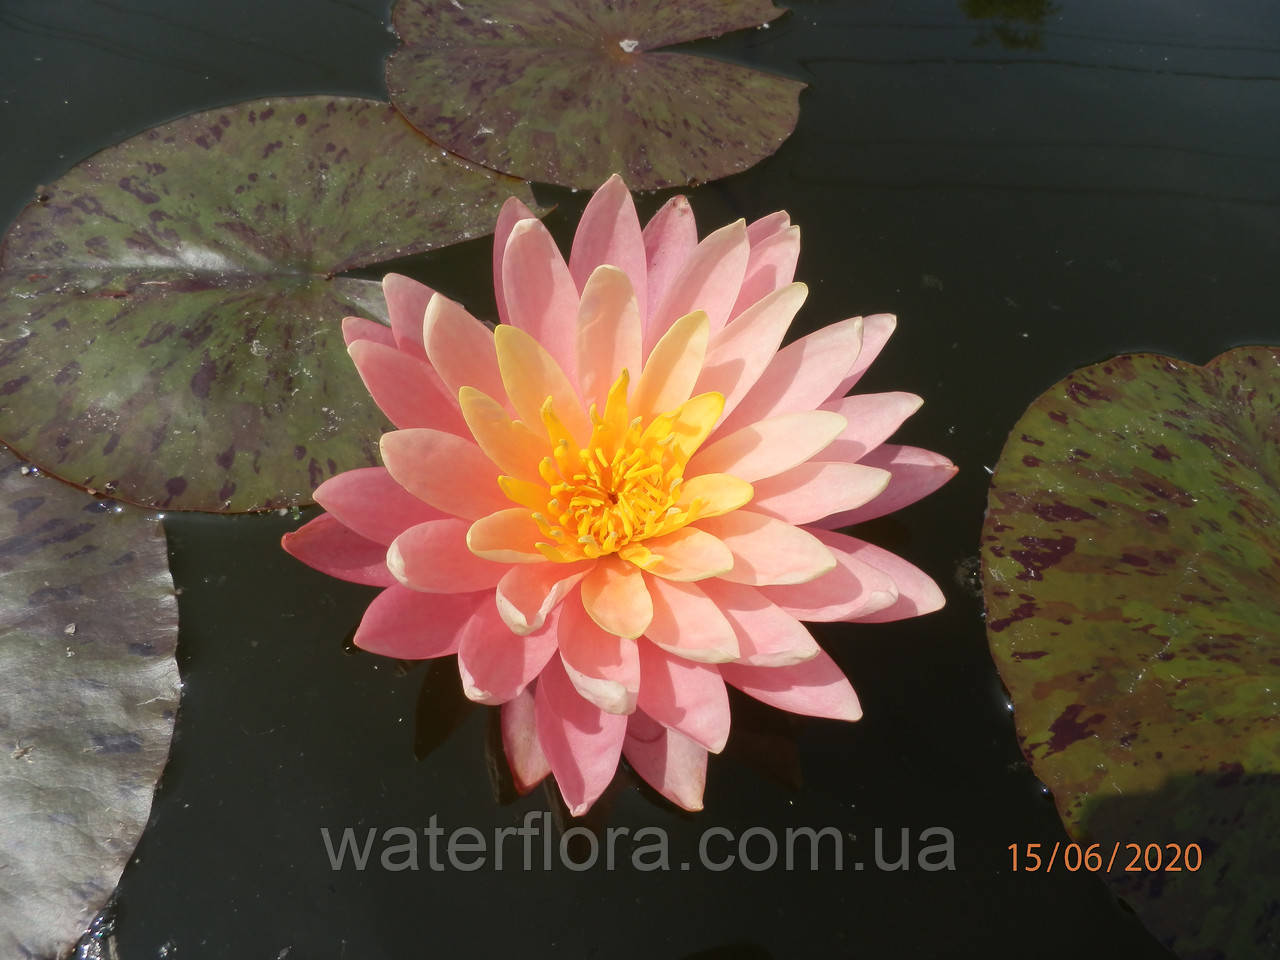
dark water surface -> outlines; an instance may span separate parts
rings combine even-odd
[[[686,816],[622,776],[587,821],[594,829],[659,827],[669,833],[671,870],[646,872],[631,865],[634,844],[618,842],[618,869],[544,869],[539,850],[526,873],[519,840],[507,841],[505,868],[432,869],[423,827],[476,827],[485,837],[556,805],[542,789],[505,807],[495,800],[486,763],[489,711],[473,709],[444,743],[419,760],[450,716],[441,673],[343,650],[372,592],[307,571],[275,546],[294,519],[184,516],[167,520],[181,608],[180,661],[186,685],[174,748],[149,827],[119,889],[117,935],[121,958],[135,958],[672,957],[1169,957],[1093,875],[1011,873],[1008,844],[1067,839],[1053,806],[1023,761],[987,646],[971,576],[989,476],[1009,427],[1033,398],[1072,369],[1123,351],[1156,350],[1200,363],[1235,345],[1280,342],[1280,6],[1261,0],[1057,0],[803,2],[771,27],[696,46],[807,81],[799,129],[771,160],[690,194],[704,230],[785,207],[805,237],[798,277],[812,287],[801,328],[880,310],[900,315],[898,332],[860,389],[916,391],[927,401],[897,439],[947,453],[962,469],[948,488],[866,533],[929,571],[948,594],[948,608],[921,621],[820,630],[819,636],[856,684],[867,716],[855,726],[765,714],[742,705],[729,751],[710,762],[705,813]],[[0,6],[0,215],[9,220],[39,185],[111,141],[195,109],[273,94],[322,92],[382,96],[381,60],[393,47],[384,0],[95,0],[5,0]],[[833,827],[847,838],[840,872],[827,848],[822,869],[710,870],[696,863],[701,832],[719,826],[739,835],[753,827]],[[384,870],[377,843],[367,869],[332,870],[320,831],[416,829],[420,870]],[[490,309],[488,243],[478,241],[415,262],[415,274],[484,312]],[[954,836],[954,871],[919,868],[920,833],[937,826]],[[543,191],[562,206],[548,221],[567,239],[586,195]],[[910,870],[877,869],[875,835],[896,860],[904,827],[910,838]],[[732,846],[715,838],[709,852],[719,861]],[[747,855],[763,860],[767,843],[757,836]],[[641,198],[642,216],[666,197]]]

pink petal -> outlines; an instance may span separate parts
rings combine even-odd
[[[836,559],[837,567],[823,576],[803,584],[760,588],[762,594],[799,619],[813,622],[840,621],[860,619],[892,606],[898,599],[898,588],[888,574],[867,562],[865,550],[869,545],[848,536],[814,528],[808,528],[811,534],[821,541]]]
[[[723,436],[719,436],[693,456],[685,472],[686,477],[706,473],[729,473],[749,483],[779,474],[809,459],[825,449],[847,428],[847,422],[841,415],[825,411],[805,411],[772,418],[755,423]]]
[[[577,563],[563,563],[523,564],[512,566],[498,584],[496,594],[497,609],[507,626],[516,634],[526,634],[540,628],[549,614],[594,565],[594,561],[581,561]]]
[[[730,728],[730,709],[724,682],[715,666],[693,663],[667,653],[651,643],[642,640],[638,646],[641,677],[637,707],[666,727],[678,731],[713,753],[719,753],[726,743]]]
[[[434,294],[430,288],[410,278],[392,272],[384,277],[382,285],[392,331],[398,348],[408,355],[424,361],[427,357],[423,344],[423,322],[428,303]]]
[[[754,666],[778,667],[804,662],[816,656],[820,649],[810,633],[797,619],[770,601],[761,590],[745,585],[720,580],[706,585],[706,593],[721,609],[736,633],[740,652],[739,663]]]
[[[459,435],[469,435],[456,403],[430,366],[423,360],[416,359],[396,349],[368,340],[356,340],[347,349],[374,401],[393,424],[400,428],[427,427]]]
[[[771,238],[785,232],[792,227],[789,215],[786,211],[776,211],[755,220],[746,226],[749,243],[754,247],[761,245]]]
[[[646,256],[644,239],[631,195],[621,177],[615,173],[595,192],[583,212],[571,247],[569,269],[579,291],[583,291],[590,276],[597,267],[607,264],[619,268],[630,280],[639,309],[639,316],[643,318],[646,307]]]
[[[882,444],[860,458],[859,464],[886,470],[892,475],[883,493],[863,505],[837,513],[821,521],[821,526],[832,529],[848,526],[886,515],[913,503],[938,489],[953,477],[958,469],[950,460],[940,454],[914,447],[889,444]]]
[[[491,705],[506,703],[516,697],[538,676],[557,650],[556,619],[553,615],[542,629],[525,636],[516,636],[508,631],[492,603],[484,603],[463,627],[458,646],[458,664],[465,696],[474,701]]]
[[[815,409],[825,401],[847,371],[852,358],[857,356],[861,342],[861,317],[826,326],[786,346],[773,356],[755,384],[730,415],[722,420],[720,428],[728,433],[756,421],[783,414]]]
[[[634,639],[642,635],[649,626],[653,616],[653,604],[642,573],[638,568],[613,556],[599,559],[582,582],[581,594],[582,604],[590,617],[604,631],[619,637]]]
[[[350,470],[336,475],[322,483],[313,494],[314,499],[344,525],[362,536],[381,544],[388,545],[408,527],[431,520],[442,519],[446,516],[404,490],[382,466]]]
[[[446,519],[419,524],[408,529],[397,538],[386,552],[386,564],[397,581],[415,590],[434,593],[470,592],[495,587],[509,567],[475,556],[466,546],[467,523],[461,520]]]
[[[813,460],[805,462],[777,476],[755,482],[751,509],[797,525],[819,520],[833,513],[859,507],[878,497],[890,481],[890,474],[886,471],[859,463],[836,463]]]
[[[892,435],[905,420],[920,408],[924,400],[917,395],[901,392],[860,394],[833,401],[825,407],[845,416],[848,425],[826,451],[826,459],[855,462],[877,447]]]
[[[500,323],[509,323],[503,281],[503,263],[507,243],[516,224],[523,220],[537,218],[517,197],[509,197],[501,208],[494,231],[493,262],[492,273],[494,280],[496,302]]]
[[[468,385],[496,399],[505,399],[505,391],[498,367],[492,331],[457,303],[437,293],[431,300],[426,309],[423,332],[427,356],[452,397],[456,400],[459,390]]]
[[[634,711],[640,683],[640,671],[636,642],[606,632],[587,616],[581,602],[571,596],[560,608],[559,644],[561,657],[569,677],[580,696],[609,713],[624,714]]]
[[[663,331],[651,331],[654,310],[666,296],[672,284],[697,246],[698,240],[693,210],[684,196],[674,196],[658,211],[642,231],[646,256],[647,306],[643,316],[646,343],[656,342]]]
[[[539,220],[523,220],[515,225],[508,240],[502,264],[507,322],[527,332],[547,350],[571,382],[576,382],[576,329],[571,320],[578,315],[579,303],[578,291],[560,252],[546,227]]]
[[[322,514],[296,530],[283,535],[281,542],[283,549],[299,560],[316,570],[347,581],[377,586],[389,587],[397,582],[386,565],[386,546],[359,535],[345,526],[332,514]]]
[[[709,344],[705,362],[694,392],[717,391],[725,397],[725,416],[731,413],[747,394],[773,358],[790,324],[806,298],[808,288],[802,283],[793,283],[770,293],[750,306],[728,326],[718,331]]]
[[[798,714],[853,721],[861,717],[862,711],[851,685],[840,669],[826,653],[821,651],[812,659],[792,666],[770,667],[755,667],[732,664],[721,665],[720,669],[726,681],[751,696],[769,705]]]
[[[879,354],[896,328],[896,317],[886,314],[880,314],[863,317],[862,346],[850,371],[832,393],[830,398],[835,399],[845,396],[861,378],[866,370]]]
[[[771,517],[741,509],[728,514],[699,520],[697,526],[721,540],[734,556],[734,568],[720,576],[726,580],[754,585],[802,583],[816,578],[834,568],[837,562],[827,548],[807,531]]]
[[[488,591],[454,594],[417,592],[397,583],[380,593],[367,608],[353,639],[355,645],[371,653],[408,660],[427,659],[456,653],[462,630],[466,623],[489,598]]]
[[[738,221],[712,233],[701,241],[688,258],[653,314],[652,321],[646,328],[645,349],[649,349],[677,319],[699,310],[707,314],[711,331],[715,332],[724,326],[740,289],[749,253],[749,245],[743,221]]]
[[[392,477],[410,493],[447,514],[473,520],[510,507],[511,503],[502,493],[497,483],[498,470],[473,442],[451,434],[429,429],[399,430],[384,434],[380,442],[381,457]]]
[[[697,584],[677,582],[651,576],[647,580],[653,603],[654,615],[646,634],[650,641],[671,653],[690,660],[708,663],[718,663],[737,659],[740,655],[736,632],[718,605]]]
[[[914,565],[892,553],[853,537],[848,537],[854,544],[860,558],[889,576],[897,588],[898,598],[894,604],[856,618],[860,622],[887,622],[927,614],[942,608],[946,599],[935,582],[926,574]],[[827,537],[840,537],[840,534],[828,533]]]
[[[345,345],[349,347],[355,340],[369,340],[390,347],[395,347],[395,338],[390,328],[386,325],[360,317],[348,316],[342,320],[342,331]]]
[[[580,391],[585,405],[595,404],[603,413],[609,388],[625,368],[633,378],[641,371],[642,316],[630,281],[625,273],[615,267],[607,266],[597,267],[584,284],[577,320],[577,357]]]
[[[615,773],[627,727],[626,715],[606,713],[585,700],[577,693],[559,658],[553,657],[539,678],[535,693],[535,716],[539,742],[555,776],[562,795],[573,817],[584,814],[609,784]]]
[[[672,729],[668,730],[638,711],[631,716],[623,746],[623,752],[636,773],[669,800],[686,810],[695,812],[702,809],[707,765],[707,750]]]
[[[550,766],[538,741],[535,718],[535,701],[531,687],[527,687],[513,699],[503,704],[501,710],[501,730],[504,749],[517,791],[522,794],[528,793],[550,773]]]
[[[752,238],[752,228],[747,228],[751,245],[746,270],[739,295],[730,315],[736,317],[766,295],[789,284],[794,277],[800,249],[800,229],[789,225],[758,240]],[[767,221],[763,221],[757,221],[752,227]]]
[[[666,579],[685,582],[696,581],[720,575],[733,567],[734,559],[726,545],[710,534],[691,526],[687,526],[666,535],[645,541],[642,545],[660,559],[643,567],[649,573]]]

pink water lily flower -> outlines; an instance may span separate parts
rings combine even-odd
[[[691,207],[682,196],[669,201],[642,229],[626,185],[615,175],[596,192],[583,213],[567,264],[544,225],[514,198],[502,209],[495,232],[494,278],[501,323],[494,330],[439,293],[397,274],[383,281],[391,327],[354,317],[343,321],[349,351],[374,400],[397,428],[381,437],[382,467],[353,470],[322,483],[314,497],[328,511],[284,538],[284,548],[309,565],[342,579],[384,587],[363,616],[354,643],[376,653],[409,660],[456,654],[466,696],[502,706],[503,743],[518,787],[526,791],[551,772],[572,814],[584,813],[611,781],[621,756],[663,795],[690,811],[701,808],[708,753],[722,750],[731,730],[726,683],[766,703],[801,714],[855,721],[862,713],[850,683],[801,621],[885,622],[934,611],[944,599],[929,576],[889,552],[834,529],[894,511],[941,486],[956,468],[936,453],[884,442],[922,401],[909,393],[848,394],[894,330],[895,319],[884,314],[840,321],[778,349],[807,292],[793,281],[800,235],[785,213],[730,224],[698,241]]]

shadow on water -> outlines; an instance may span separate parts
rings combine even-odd
[[[1060,7],[1049,0],[960,0],[960,7],[967,17],[974,20],[989,21],[975,40],[975,45],[982,46],[995,41],[1005,49],[1044,50],[1043,27],[1046,19],[1060,11]]]
[[[1127,903],[1155,936],[1184,960],[1219,960],[1280,955],[1280,873],[1276,870],[1274,845],[1258,839],[1280,836],[1280,776],[1272,774],[1245,775],[1238,764],[1225,764],[1218,774],[1175,777],[1154,793],[1095,797],[1081,821],[1088,842],[1100,842],[1105,864],[1116,842],[1120,847],[1112,868],[1105,876],[1114,893]]]

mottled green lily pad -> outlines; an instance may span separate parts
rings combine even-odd
[[[465,158],[515,176],[572,187],[594,188],[616,171],[635,189],[649,189],[715,179],[742,171],[775,152],[795,128],[802,83],[725,62],[679,53],[653,52],[656,48],[766,24],[783,13],[767,0],[734,0],[609,4],[593,0],[467,0],[398,0],[392,17],[402,45],[388,60],[387,79],[392,101],[417,128]]]
[[[257,101],[189,116],[143,133],[87,159],[42,192],[8,231],[0,257],[0,439],[45,469],[73,483],[131,502],[164,508],[243,511],[305,503],[318,482],[339,471],[374,463],[376,442],[384,423],[345,353],[339,322],[347,313],[386,319],[378,283],[336,276],[342,272],[491,232],[502,201],[513,193],[532,203],[527,186],[451,157],[413,130],[385,103],[354,98],[306,97]]]
[[[178,628],[177,605],[160,524],[136,510],[93,500],[56,480],[30,475],[10,453],[0,451],[0,811],[0,955],[7,957],[64,957],[112,893],[148,819],[154,788],[167,757],[181,687],[174,655]]]
[[[1073,836],[1102,843],[1106,862],[1116,842],[1142,844],[1144,861],[1170,863],[1179,850],[1168,846],[1149,854],[1146,844],[1198,844],[1204,863],[1195,871],[1181,853],[1181,870],[1128,870],[1134,851],[1122,846],[1108,879],[1164,942],[1187,958],[1264,956],[1280,944],[1280,894],[1272,841],[1280,832],[1280,348],[1240,348],[1200,367],[1155,355],[1124,356],[1079,370],[1039,397],[1014,427],[994,473],[984,532],[984,584],[991,649],[1013,701],[1020,742],[1038,776],[1049,786]]]

